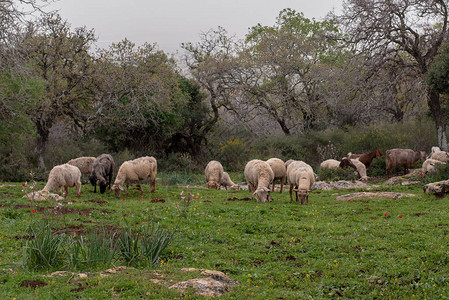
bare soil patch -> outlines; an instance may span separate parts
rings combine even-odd
[[[33,288],[46,286],[48,284],[44,282],[39,280],[28,280],[20,283],[20,287],[29,287]]]

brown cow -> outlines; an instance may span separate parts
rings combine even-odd
[[[413,166],[418,160],[425,160],[426,152],[422,151],[416,151],[409,149],[391,149],[386,151],[386,173],[387,175],[396,168],[397,165],[403,165],[405,173],[407,173],[409,168]]]

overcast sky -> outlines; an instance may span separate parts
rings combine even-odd
[[[146,42],[158,44],[160,49],[171,54],[181,50],[179,45],[184,42],[198,42],[200,33],[221,26],[227,30],[229,34],[234,34],[241,38],[248,32],[248,28],[259,23],[263,25],[273,25],[278,13],[285,8],[291,8],[297,11],[303,12],[306,18],[322,19],[329,12],[333,10],[337,12],[341,11],[342,0],[186,0],[60,0],[48,8],[59,10],[60,15],[71,23],[73,28],[84,26],[95,29],[98,39],[97,46],[106,47],[112,42],[118,42],[126,38],[138,44]]]

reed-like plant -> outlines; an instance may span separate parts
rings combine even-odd
[[[161,253],[168,245],[171,238],[169,232],[161,228],[159,224],[150,223],[138,230],[134,230],[127,225],[123,227],[118,237],[117,242],[119,253],[128,265],[145,265],[149,263],[153,265],[158,261]]]
[[[140,236],[139,232],[134,230],[128,226],[124,226],[121,231],[118,235],[117,243],[118,245],[119,253],[128,265],[135,265],[139,260],[140,255],[139,246],[139,236]]]
[[[141,240],[142,256],[144,257],[153,265],[157,262],[159,258],[162,251],[167,247],[169,243],[171,238],[170,233],[160,227],[159,223],[156,224],[152,223],[153,224],[148,223],[142,231],[141,236]]]
[[[112,263],[116,255],[116,246],[115,239],[116,233],[108,237],[105,230],[102,229],[98,231],[92,231],[85,239],[82,235],[77,239],[73,239],[70,254],[70,264],[73,269],[79,268],[83,266],[88,267],[102,266],[109,267]]]
[[[48,221],[45,220],[33,223],[29,225],[27,231],[31,240],[27,240],[25,245],[23,248],[23,258],[22,265],[32,270],[58,267],[62,265],[65,252],[64,246],[65,244],[66,238],[65,234],[54,234],[51,229],[51,225]]]

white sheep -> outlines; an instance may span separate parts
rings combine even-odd
[[[126,184],[126,188],[125,195],[127,195],[130,182],[133,181],[137,181],[137,184],[142,194],[144,193],[140,183],[141,179],[142,180],[150,179],[150,187],[149,192],[154,192],[157,173],[157,162],[155,158],[146,156],[147,157],[142,157],[132,160],[123,162],[118,171],[114,184],[111,189],[114,191],[116,197],[120,197],[120,194],[123,189],[123,184]]]
[[[433,146],[432,145],[431,150],[428,156],[427,157],[427,158],[431,158],[434,153],[442,151],[438,146]]]
[[[90,175],[92,171],[93,164],[96,158],[94,157],[80,157],[78,158],[72,159],[67,162],[67,164],[69,164],[75,166],[79,168],[81,172],[81,174],[86,174]]]
[[[43,189],[39,192],[44,198],[48,198],[50,193],[48,192],[52,191],[60,192],[64,187],[64,199],[68,194],[68,187],[76,187],[77,197],[80,197],[81,187],[81,183],[80,179],[81,175],[81,172],[79,168],[72,165],[67,164],[63,164],[54,167],[50,172],[47,183]]]
[[[270,166],[264,161],[255,159],[248,162],[245,167],[244,172],[245,178],[248,185],[249,192],[252,192],[255,197],[257,202],[262,202],[273,201],[270,195],[270,191],[269,187],[272,182],[274,178],[274,174]]]
[[[292,191],[295,191],[296,195],[296,201],[300,201],[301,204],[308,204],[308,196],[312,186],[315,181],[316,176],[311,166],[306,163],[302,161],[292,161],[287,168],[287,180],[290,186],[290,191],[289,189],[290,196],[290,200],[293,201],[292,196]]]
[[[233,182],[230,177],[228,173],[227,172],[223,172],[220,183],[221,186],[225,187],[226,191],[228,188],[233,189],[237,189],[238,187],[238,185]]]
[[[362,181],[368,180],[368,178],[365,164],[364,164],[358,159],[350,159],[351,163],[355,166],[358,173]]]
[[[442,162],[446,162],[449,161],[449,153],[444,151],[439,151],[437,152],[436,152],[431,155],[431,159],[433,159],[438,160]]]
[[[446,163],[439,160],[433,159],[426,159],[423,164],[422,167],[424,175],[425,174],[431,173],[435,171],[436,171],[436,165],[439,164],[446,164]]]
[[[290,163],[294,162],[296,160],[290,159],[286,161],[285,164],[285,168],[287,169]]]
[[[205,172],[206,181],[208,188],[213,189],[219,189],[222,176],[223,176],[223,171],[224,173],[223,167],[220,162],[213,160],[206,165]]]
[[[336,168],[340,167],[340,161],[333,159],[329,159],[324,161],[320,164],[320,168]]]
[[[280,181],[280,193],[282,193],[283,189],[283,185],[285,184],[286,176],[286,168],[285,164],[281,159],[277,158],[271,158],[266,161],[273,171],[274,175],[274,177],[272,185],[272,192],[274,191],[275,183],[275,181],[279,179]]]

